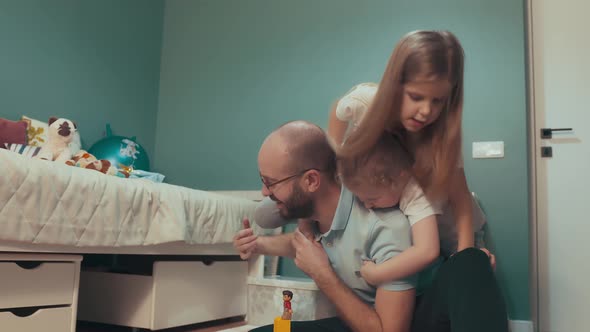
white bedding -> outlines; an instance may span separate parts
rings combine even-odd
[[[96,246],[138,246],[153,245],[180,241],[189,244],[215,244],[231,242],[234,235],[241,227],[242,217],[252,217],[256,203],[252,200],[165,184],[160,184],[140,179],[126,179],[105,175],[98,172],[47,161],[26,158],[16,153],[0,149],[0,240],[42,244],[54,244],[83,247]]]

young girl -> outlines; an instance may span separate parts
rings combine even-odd
[[[397,135],[410,152],[414,160],[412,173],[430,201],[443,206],[448,204],[455,220],[457,236],[457,251],[474,246],[474,236],[472,222],[472,199],[467,186],[460,155],[461,145],[461,121],[463,97],[463,72],[464,56],[462,47],[454,35],[449,32],[425,31],[415,31],[404,36],[396,46],[379,85],[369,84],[358,85],[337,103],[330,114],[328,134],[338,143],[342,143],[347,132],[346,143],[338,146],[336,153],[341,158],[352,158],[365,153],[373,146],[384,132]]]

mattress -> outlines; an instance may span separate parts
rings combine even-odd
[[[141,179],[128,179],[110,176],[91,170],[68,166],[60,163],[26,158],[14,152],[0,149],[0,240],[42,244],[53,244],[73,246],[147,246],[179,241],[190,244],[208,244],[231,243],[233,236],[241,227],[242,218],[252,216],[257,203],[253,200],[193,189]]]

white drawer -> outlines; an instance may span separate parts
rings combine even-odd
[[[37,332],[41,331],[48,332],[73,332],[71,323],[72,317],[72,307],[60,307],[58,308],[52,308],[40,309],[31,315],[26,317],[20,317],[10,312],[0,312],[0,327],[2,331],[11,332]]]
[[[219,261],[209,265],[194,261],[172,262],[160,262],[154,263],[152,276],[85,271],[81,273],[78,319],[90,321],[156,330],[242,315],[246,315],[247,262],[237,261]]]
[[[76,273],[78,266],[75,262],[44,262],[37,266],[32,268],[24,268],[20,266],[15,262],[0,261],[0,309],[23,307],[34,307],[52,305],[69,305],[73,303],[74,299],[74,289],[76,281]],[[31,262],[20,262],[19,263],[28,264]]]

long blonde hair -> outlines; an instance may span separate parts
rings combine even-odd
[[[461,146],[461,125],[463,98],[464,51],[458,40],[452,33],[445,31],[414,31],[404,36],[397,44],[389,60],[375,96],[366,113],[356,129],[336,151],[339,157],[349,158],[366,153],[378,140],[380,136],[387,131],[400,136],[413,154],[414,161],[413,175],[431,199],[444,199],[456,167],[459,161]],[[414,142],[409,141],[401,122],[401,112],[404,84],[411,82],[419,77],[426,77],[434,79],[447,79],[452,85],[451,93],[438,119],[421,131],[419,140]]]

